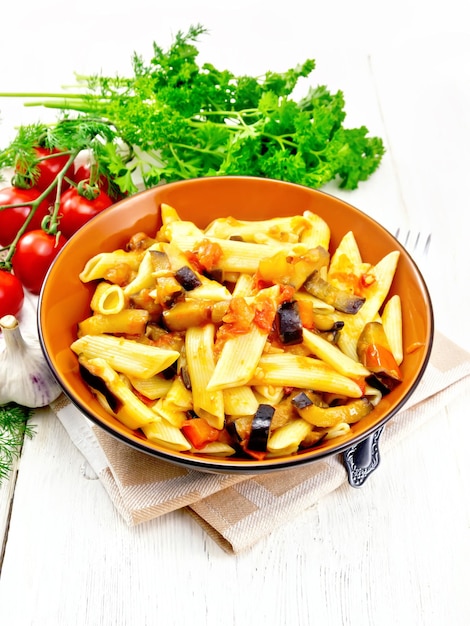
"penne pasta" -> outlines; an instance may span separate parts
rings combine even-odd
[[[279,286],[263,289],[251,299],[247,299],[246,305],[251,313],[253,310],[253,323],[242,333],[236,333],[224,342],[212,375],[206,387],[211,390],[217,390],[245,385],[253,376],[260,357],[265,347],[268,334],[273,324],[277,306],[276,299],[279,295]],[[255,323],[256,312],[258,308],[262,311],[263,323],[262,327]],[[250,309],[251,304],[254,308]]]
[[[260,357],[266,344],[267,334],[254,325],[248,333],[238,335],[226,341],[213,373],[208,383],[208,389],[213,390],[219,390],[231,387],[238,387],[247,384],[253,376]]]
[[[225,442],[215,441],[207,443],[204,447],[198,449],[194,448],[191,448],[191,452],[197,454],[205,454],[220,457],[226,457],[231,456],[235,453],[235,449]]]
[[[191,445],[184,436],[179,427],[175,426],[164,419],[160,419],[162,420],[151,422],[143,426],[142,430],[146,437],[151,441],[166,448],[177,451],[188,451],[191,449]]]
[[[210,425],[220,429],[223,427],[225,415],[224,410],[224,399],[221,389],[211,389],[209,383],[213,375],[215,367],[214,348],[214,341],[215,329],[213,324],[207,324],[202,327],[193,327],[186,330],[185,345],[185,353],[192,391],[194,412],[200,417],[204,417]]]
[[[91,374],[98,377],[103,380],[108,389],[120,402],[119,408],[116,410],[116,414],[120,421],[133,430],[139,429],[148,424],[159,420],[158,416],[140,400],[137,397],[132,391],[130,387],[108,363],[104,358],[87,358],[81,355],[79,361]]]
[[[214,220],[204,231],[206,236],[222,239],[229,239],[233,237],[237,237],[246,242],[259,242],[261,236],[267,238],[271,241],[277,241],[286,242],[299,241],[303,233],[307,230],[311,229],[311,222],[306,218],[302,216],[294,216],[292,217],[281,217],[255,221],[239,220],[232,217],[222,218]]]
[[[156,375],[146,379],[129,376],[130,383],[138,392],[140,394],[151,400],[157,400],[157,399],[167,395],[171,388],[173,381],[165,378],[159,375]]]
[[[328,431],[325,435],[324,439],[327,440],[343,436],[348,434],[351,429],[350,425],[345,422],[341,422],[336,426],[328,430]]]
[[[138,269],[141,259],[141,255],[131,252],[127,252],[123,250],[117,250],[113,252],[100,253],[91,258],[86,264],[83,270],[79,275],[80,280],[85,283],[99,279],[105,279],[108,271],[114,269],[117,265],[124,264],[128,265],[134,271]]]
[[[374,267],[371,273],[374,275],[374,281],[367,289],[367,293],[365,301],[360,310],[355,315],[347,314],[338,314],[338,318],[344,322],[344,326],[338,340],[338,344],[342,351],[353,359],[356,358],[356,347],[358,338],[365,324],[373,320],[382,306],[389,291],[396,269],[399,257],[399,251],[393,251],[388,254],[379,261]]]
[[[234,240],[228,240],[205,236],[201,231],[195,233],[189,229],[184,227],[185,222],[176,222],[171,224],[171,240],[182,250],[193,250],[204,239],[217,244],[222,251],[222,256],[216,267],[225,272],[248,273],[255,274],[261,256],[266,257],[273,256],[280,248],[290,254],[305,254],[308,249],[306,245],[296,242],[292,243],[276,242],[268,245]]]
[[[352,231],[348,231],[343,237],[332,255],[328,272],[330,276],[333,274],[340,272],[344,272],[346,267],[352,268],[361,266],[362,262],[362,258],[357,243],[356,239]]]
[[[166,203],[162,203],[160,207],[160,212],[163,228],[169,224],[174,221],[181,221],[179,215],[175,209],[170,205]]]
[[[226,415],[230,416],[251,415],[255,413],[258,407],[259,403],[252,388],[246,385],[242,386],[223,389],[223,394],[224,410]]]
[[[311,303],[313,312],[318,315],[324,315],[335,312],[334,306],[333,306],[306,292],[297,291],[294,296],[295,301],[305,301]]]
[[[345,354],[336,346],[319,335],[312,332],[304,328],[303,331],[303,342],[315,356],[332,366],[336,371],[345,376],[353,378],[367,377],[370,373],[369,370],[356,360]]]
[[[78,355],[82,354],[89,359],[104,356],[114,370],[136,378],[149,378],[169,367],[179,356],[179,352],[160,348],[119,337],[104,335],[86,335],[73,342],[71,349]]]
[[[271,452],[276,452],[288,450],[297,450],[300,444],[308,435],[312,429],[312,425],[303,419],[299,418],[291,421],[275,430],[273,434],[268,438],[267,449]]]
[[[266,385],[254,385],[253,388],[256,396],[260,403],[265,402],[275,405],[279,403],[285,395],[285,391],[283,386]]]
[[[325,220],[309,210],[300,215],[254,221],[220,218],[202,229],[190,221],[182,220],[173,206],[163,203],[160,208],[162,225],[141,252],[124,250],[96,255],[86,263],[80,277],[83,282],[97,281],[90,303],[91,314],[78,323],[77,339],[71,345],[85,376],[85,369],[105,383],[93,391],[101,405],[131,430],[140,430],[147,439],[169,450],[217,457],[249,455],[257,459],[294,454],[327,439],[342,436],[380,403],[386,391],[370,386],[372,373],[377,374],[376,363],[363,358],[375,323],[381,323],[397,363],[403,359],[401,302],[398,295],[388,296],[399,259],[399,251],[389,252],[373,266],[363,259],[353,231],[345,233],[335,250],[330,251],[330,228]]]
[[[388,300],[384,306],[382,314],[382,323],[393,355],[398,365],[402,364],[403,358],[403,335],[402,330],[403,326],[402,319],[401,296],[395,295]]]
[[[126,307],[127,301],[123,290],[119,285],[110,283],[103,281],[98,284],[94,292],[90,305],[91,311],[105,315],[119,313]]]
[[[300,241],[301,243],[312,249],[320,246],[327,250],[329,249],[331,233],[328,224],[318,215],[310,211],[304,211],[303,216],[307,221],[308,219],[309,227],[301,234]]]
[[[164,418],[168,423],[179,429],[180,429],[186,420],[187,419],[187,415],[185,411],[173,406],[169,403],[167,403],[165,398],[161,398],[152,406],[152,409],[160,418]]]
[[[151,251],[159,249],[159,244],[155,244],[147,249],[138,268],[137,273],[133,280],[124,287],[124,292],[126,296],[129,296],[137,293],[146,288],[151,288],[155,286],[155,278],[153,274],[153,265]]]
[[[214,302],[227,300],[231,299],[232,295],[226,286],[222,285],[216,281],[200,275],[201,285],[190,291],[190,296],[192,299],[209,300]]]
[[[78,324],[78,336],[81,337],[85,335],[114,334],[141,335],[145,333],[146,326],[149,319],[149,312],[143,309],[125,309],[115,313],[107,314],[96,313]]]
[[[232,297],[245,297],[253,295],[253,275],[245,273],[240,273],[237,277],[232,293]]]
[[[249,383],[255,385],[262,384],[281,385],[305,389],[313,389],[317,391],[341,394],[353,398],[359,398],[362,394],[361,387],[353,380],[339,373],[329,365],[318,359],[286,353],[280,354],[265,354],[259,360],[255,374]]]

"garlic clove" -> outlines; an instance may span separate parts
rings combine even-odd
[[[61,393],[61,389],[54,377],[43,355],[38,339],[34,337],[28,337],[26,341],[21,332],[18,321],[13,315],[6,315],[0,319],[0,329],[3,333],[4,339],[4,349],[0,354],[0,405],[13,401],[21,405],[31,408],[43,407],[57,398]]]

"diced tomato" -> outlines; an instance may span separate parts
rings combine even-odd
[[[354,272],[335,272],[331,274],[330,278],[334,279],[340,282],[343,288],[351,290],[351,292],[358,296],[363,296],[367,294],[367,290],[376,280],[374,275],[368,272],[364,272],[359,275],[354,274]]]
[[[238,297],[234,297],[230,302],[229,310],[223,318],[223,323],[231,325],[231,334],[241,334],[248,331],[250,329],[255,316],[254,308],[248,304],[244,298]]]
[[[291,285],[280,285],[280,291],[278,299],[278,304],[282,304],[283,302],[287,302],[292,300],[296,291],[296,289]]]
[[[205,269],[201,263],[196,253],[191,251],[185,251],[184,254],[188,260],[189,264],[192,269],[200,274],[204,273]]]
[[[223,254],[222,248],[216,242],[212,242],[205,238],[203,241],[199,243],[195,251],[199,262],[205,270],[210,271],[218,266],[219,261]]]
[[[254,288],[257,292],[265,288],[271,287],[274,283],[271,281],[267,281],[262,278],[258,272],[254,274]]]
[[[217,441],[221,432],[213,427],[203,418],[198,417],[193,419],[186,420],[181,427],[181,429],[184,435],[195,449],[201,449],[210,442]]]
[[[360,283],[362,287],[366,289],[375,283],[376,279],[374,275],[366,272],[367,273],[362,273],[360,277]],[[358,295],[362,295],[364,294],[360,294]]]
[[[274,304],[272,300],[266,299],[256,305],[254,317],[254,322],[257,327],[261,330],[267,333],[271,330],[275,318],[276,310]]]

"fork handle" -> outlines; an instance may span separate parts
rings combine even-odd
[[[378,466],[380,462],[379,442],[384,426],[381,426],[365,439],[357,444],[349,448],[343,455],[343,460],[347,471],[349,484],[353,487],[357,488],[362,486],[365,481]]]

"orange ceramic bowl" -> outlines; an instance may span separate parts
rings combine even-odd
[[[358,464],[360,477],[376,464],[375,443],[384,425],[403,405],[414,391],[424,372],[430,355],[433,336],[433,314],[429,294],[419,270],[407,252],[388,231],[358,209],[326,193],[290,183],[250,177],[209,177],[162,185],[135,195],[114,205],[91,220],[74,235],[60,252],[49,271],[40,296],[38,319],[42,349],[55,376],[72,403],[91,420],[119,440],[155,457],[203,471],[256,473],[283,469],[316,461],[332,454],[343,453],[345,459],[351,458],[351,452],[359,450],[363,457],[365,443],[365,459],[353,460],[353,465]],[[103,409],[79,374],[77,359],[69,346],[76,339],[77,323],[88,316],[92,286],[80,283],[79,276],[87,260],[99,252],[110,251],[123,247],[132,235],[141,230],[154,236],[160,225],[159,208],[162,202],[172,205],[184,219],[189,219],[202,228],[217,217],[231,216],[241,219],[267,219],[275,216],[298,215],[307,210],[317,213],[326,220],[331,230],[331,246],[334,251],[344,233],[353,230],[364,260],[374,263],[390,251],[398,249],[401,255],[391,292],[401,294],[403,310],[404,345],[422,344],[421,348],[406,356],[402,365],[403,382],[381,401],[378,407],[356,424],[347,435],[326,441],[316,447],[295,455],[265,460],[219,458],[175,452],[152,443],[123,425]]]

